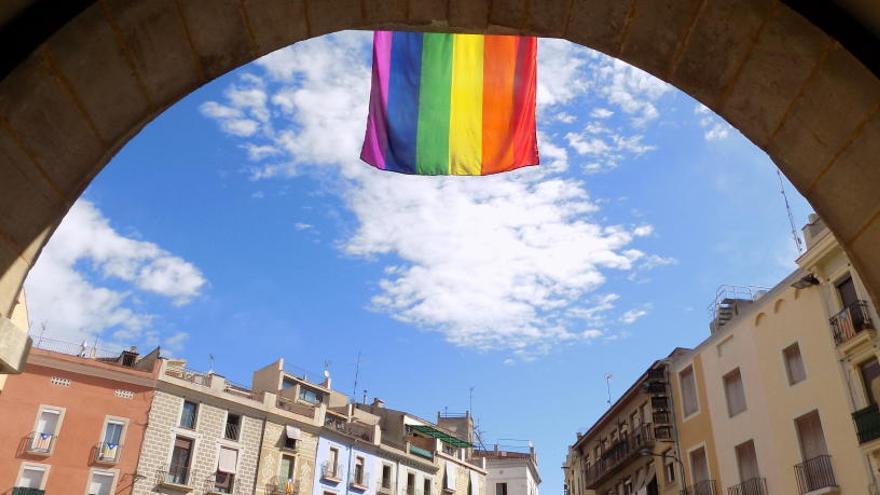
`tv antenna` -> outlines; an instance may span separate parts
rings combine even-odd
[[[353,392],[352,396],[354,401],[356,401],[357,395],[357,389],[359,374],[359,369],[361,358],[361,351],[358,351],[355,370],[354,379]],[[366,403],[366,397],[364,401]]]
[[[613,375],[609,372],[604,375],[604,377],[606,382],[607,390],[607,403],[610,407],[611,403],[611,394],[610,385],[612,378],[613,380]]]
[[[783,178],[779,169],[777,167],[776,172],[779,180],[780,188],[780,192],[783,197],[791,230],[791,234],[796,246],[796,248],[799,254],[804,252],[803,244],[801,239],[797,232],[796,226],[790,205],[785,191]]]
[[[213,373],[214,372],[214,368],[215,360],[214,355],[211,353],[209,353],[209,363],[210,361],[209,373]]]
[[[475,387],[470,385],[469,390],[469,408],[468,410],[472,418],[474,416],[473,411],[473,394]]]

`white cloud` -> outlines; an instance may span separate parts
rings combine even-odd
[[[568,169],[568,151],[549,134],[538,132],[543,166],[491,177],[416,177],[382,173],[357,161],[363,136],[369,90],[369,34],[342,33],[300,43],[271,54],[256,62],[264,71],[265,91],[273,119],[247,142],[248,149],[283,149],[285,162],[267,163],[270,155],[250,154],[260,164],[249,172],[254,181],[293,176],[302,171],[330,167],[342,176],[338,191],[358,222],[352,234],[339,243],[346,254],[383,263],[386,269],[371,303],[373,308],[399,320],[441,333],[453,344],[481,349],[507,349],[516,360],[531,360],[556,346],[610,336],[604,327],[612,321],[604,315],[613,308],[617,295],[594,296],[606,281],[606,270],[633,271],[646,253],[630,248],[645,226],[632,230],[595,219],[598,209],[582,182],[559,175]],[[574,100],[590,89],[589,62],[599,60],[578,45],[556,40],[540,40],[538,99],[539,112]],[[588,139],[598,139],[620,158],[648,152],[652,147],[641,143],[641,135],[624,136],[593,124],[594,136],[575,134],[568,140],[576,152],[587,154]],[[658,90],[624,69],[614,69],[624,75],[619,82],[635,100],[657,98]],[[227,95],[225,101],[209,108],[227,107],[249,111]],[[562,111],[547,113],[550,120],[566,122],[574,117]],[[635,118],[642,118],[647,104],[632,103]],[[204,115],[221,121],[227,117],[203,110]],[[601,108],[597,115],[609,117],[612,111]]]
[[[637,227],[633,231],[633,235],[640,237],[644,237],[652,235],[654,231],[653,225],[642,225]]]
[[[694,109],[694,114],[700,116],[699,121],[700,127],[704,129],[704,139],[710,142],[723,140],[730,136],[730,132],[733,128],[725,121],[712,112],[709,108],[697,102]]]
[[[557,121],[568,124],[574,123],[576,120],[576,116],[573,115],[566,112],[558,112],[555,117]]]
[[[301,231],[308,230],[313,228],[313,225],[306,223],[300,222],[298,222],[294,224],[294,228],[299,231]]]
[[[594,118],[601,119],[605,119],[609,118],[614,115],[614,112],[604,108],[596,108],[591,111],[590,116]]]
[[[48,243],[26,281],[31,318],[35,329],[45,324],[48,336],[76,341],[101,335],[107,330],[113,331],[116,338],[126,344],[138,339],[154,319],[152,315],[132,307],[132,300],[137,293],[150,293],[170,299],[175,305],[184,305],[199,295],[206,283],[204,276],[193,264],[164,250],[156,244],[123,236],[110,226],[109,222],[92,202],[81,199],[75,203]],[[120,281],[128,287],[120,289],[99,286],[89,278],[100,278],[116,286]],[[96,277],[88,277],[86,271],[92,271]]]
[[[649,311],[649,306],[644,306],[639,308],[635,308],[627,311],[621,316],[620,321],[624,324],[629,325],[634,323],[638,320],[647,315]]]
[[[641,156],[657,148],[652,145],[642,143],[643,136],[639,134],[624,136],[598,122],[589,122],[581,133],[569,132],[564,136],[568,144],[576,153],[582,156],[587,156],[593,160],[585,165],[584,170],[589,173],[612,170],[618,166],[625,159]]]

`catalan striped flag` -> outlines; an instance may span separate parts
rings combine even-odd
[[[366,133],[361,159],[376,168],[408,174],[431,175],[489,175],[539,163],[535,125],[537,44],[535,37],[377,31],[374,35],[371,97]]]

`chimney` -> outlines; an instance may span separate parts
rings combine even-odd
[[[371,412],[380,409],[384,408],[384,401],[377,397],[374,397],[374,398],[370,407],[371,407]]]

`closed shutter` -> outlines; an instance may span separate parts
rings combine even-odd
[[[225,447],[221,447],[218,462],[218,471],[225,473],[234,474],[236,471],[238,450],[236,450]]]

